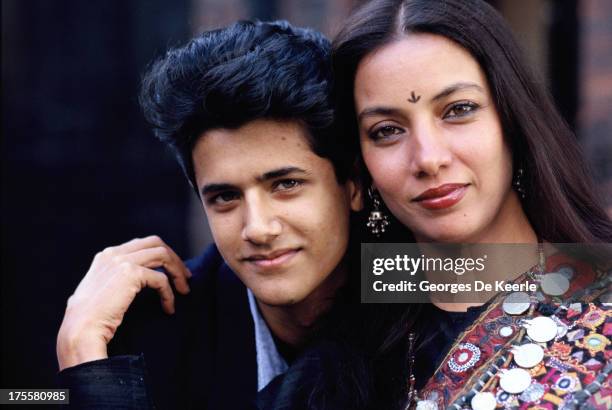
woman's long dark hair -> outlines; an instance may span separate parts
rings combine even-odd
[[[360,62],[372,52],[411,33],[429,33],[443,36],[462,46],[476,59],[486,76],[500,119],[503,130],[512,152],[514,167],[522,167],[525,171],[527,196],[522,202],[526,214],[539,238],[553,243],[574,242],[612,242],[612,223],[603,209],[575,136],[558,113],[549,94],[525,64],[520,50],[506,22],[491,6],[480,0],[373,0],[362,4],[352,12],[334,41],[332,55],[340,122],[345,128],[342,137],[344,146],[358,154],[359,150],[358,132],[353,97],[355,73]],[[368,343],[361,343],[363,361],[344,368],[337,375],[344,374],[354,389],[353,396],[343,399],[344,408],[399,408],[406,392],[406,334],[410,329],[418,331],[415,321],[416,306],[400,309],[381,306],[367,311],[361,321],[363,325],[372,324],[373,331],[362,330]],[[385,236],[386,241],[412,241],[412,236],[398,221],[394,237]],[[330,393],[320,385],[311,390],[311,404]]]
[[[493,7],[480,0],[374,0],[365,3],[351,14],[333,43],[333,64],[337,85],[341,120],[346,126],[344,136],[346,145],[357,151],[358,143],[353,97],[354,81],[357,67],[364,57],[383,46],[412,33],[428,33],[444,36],[465,48],[479,64],[485,74],[500,118],[503,131],[512,151],[514,166],[524,168],[527,196],[522,202],[525,212],[537,235],[543,240],[555,243],[577,242],[581,243],[612,242],[612,223],[603,208],[575,136],[558,112],[549,94],[524,62],[521,52],[506,22]]]

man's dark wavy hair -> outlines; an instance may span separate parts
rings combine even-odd
[[[173,149],[182,168],[194,189],[198,192],[192,160],[192,149],[203,132],[217,128],[235,129],[257,119],[267,119],[296,121],[304,126],[313,152],[332,161],[339,182],[346,181],[352,161],[339,145],[335,133],[329,41],[321,34],[313,30],[293,27],[286,21],[264,22],[241,21],[225,28],[204,32],[181,47],[170,49],[165,56],[152,63],[142,81],[140,101],[146,119],[152,126],[157,137]]]

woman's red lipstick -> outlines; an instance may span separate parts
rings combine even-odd
[[[444,184],[444,185],[426,190],[413,200],[426,209],[435,210],[445,209],[451,207],[460,201],[467,191],[468,184]]]

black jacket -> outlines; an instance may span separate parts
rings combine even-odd
[[[129,309],[123,322],[109,347],[109,359],[85,363],[62,371],[58,374],[60,387],[70,389],[70,408],[145,409],[149,408],[166,409],[239,409],[252,408],[257,389],[257,370],[254,329],[245,286],[224,263],[215,246],[211,246],[202,255],[186,262],[193,275],[189,282],[191,291],[186,297],[176,293],[176,313],[172,315],[163,314],[158,294],[150,289],[143,290]]]

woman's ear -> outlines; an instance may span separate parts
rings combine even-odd
[[[346,188],[348,192],[350,201],[350,206],[351,210],[356,212],[362,210],[364,206],[363,201],[363,196],[362,194],[363,190],[360,182],[353,179],[349,179],[346,183]]]
[[[351,174],[348,179],[347,185],[350,201],[350,207],[352,211],[358,212],[364,209],[364,171],[365,167],[360,157],[354,161]]]

